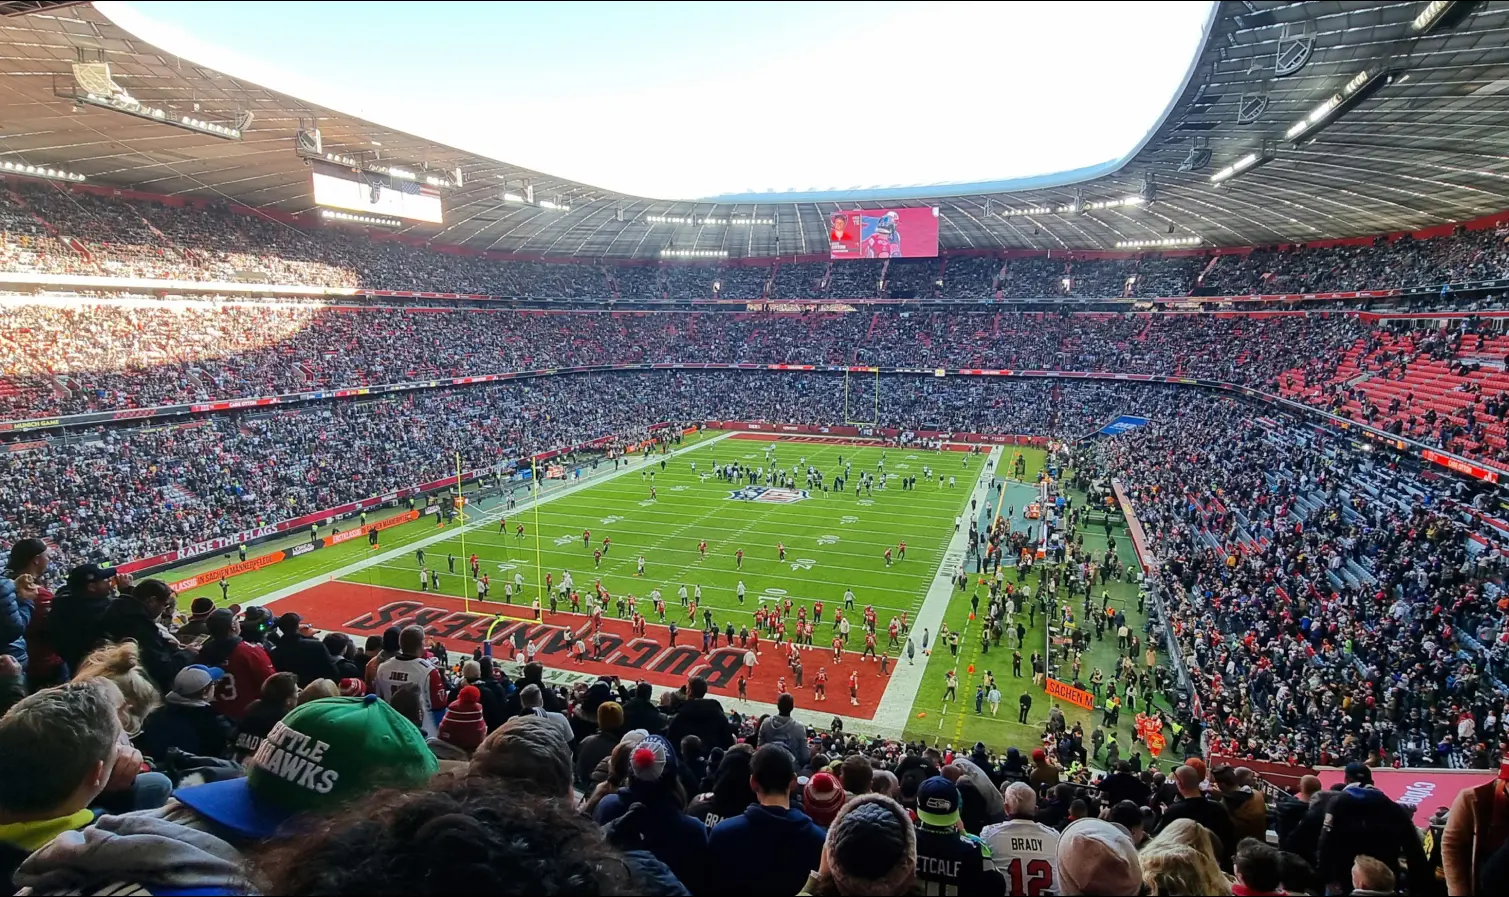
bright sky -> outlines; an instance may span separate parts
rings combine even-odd
[[[1210,4],[1203,2],[849,3],[484,3],[100,2],[100,7],[122,26],[166,50],[249,81],[463,149],[612,190],[664,199],[689,199],[744,192],[841,189],[987,181],[1053,173],[1118,159],[1134,147],[1171,101],[1195,53]]]

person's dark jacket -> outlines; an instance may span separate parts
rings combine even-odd
[[[1314,869],[1317,864],[1319,843],[1324,826],[1324,820],[1331,803],[1338,797],[1339,791],[1320,791],[1309,804],[1296,802],[1298,811],[1281,806],[1279,813],[1280,826],[1284,824],[1286,812],[1292,821],[1292,827],[1287,833],[1280,836],[1280,848],[1303,857]]]
[[[1150,797],[1149,788],[1135,774],[1117,772],[1107,776],[1102,782],[1099,789],[1105,801],[1113,806],[1121,800],[1129,800],[1140,806],[1147,805]]]
[[[169,748],[177,748],[189,754],[217,758],[224,757],[232,741],[235,725],[211,705],[175,703],[170,695],[170,703],[166,703],[154,710],[146,717],[141,731],[132,742],[144,756],[151,758],[161,764],[167,757]]]
[[[671,719],[667,738],[674,745],[680,745],[685,735],[697,735],[701,741],[704,750],[730,747],[734,742],[732,728],[726,714],[718,701],[711,698],[686,700]]]
[[[731,752],[724,755],[715,773],[711,793],[703,799],[692,802],[686,811],[688,815],[703,822],[709,831],[723,821],[737,817],[756,799],[749,782],[752,752]]]
[[[348,678],[363,679],[364,667],[360,666],[352,660],[343,656],[331,655],[337,674],[336,683]]]
[[[34,609],[34,602],[20,598],[15,582],[7,576],[0,575],[0,655],[8,655],[15,658],[23,671],[27,669],[28,659],[25,637]]]
[[[485,677],[465,683],[478,687],[481,698],[484,722],[489,733],[501,725],[507,720],[506,711],[508,693],[502,683],[494,679]]]
[[[70,676],[77,671],[86,657],[106,636],[103,626],[103,618],[113,600],[108,596],[96,596],[83,592],[77,592],[66,585],[56,591],[46,623],[47,633]]]
[[[110,602],[99,623],[106,640],[118,642],[130,639],[137,643],[143,668],[164,693],[170,691],[175,677],[184,666],[194,662],[194,653],[181,648],[163,632],[157,620],[140,601],[130,597],[122,596]]]
[[[665,715],[661,713],[654,700],[634,698],[624,704],[625,722],[625,730],[643,729],[650,734],[662,734],[668,725]]]
[[[275,669],[279,672],[290,672],[295,674],[301,688],[319,679],[329,679],[338,683],[341,678],[333,658],[320,640],[312,637],[283,635],[279,638],[275,647],[269,652]]]
[[[604,797],[595,808],[593,820],[604,827],[634,810],[634,818],[624,820],[641,840],[642,846],[661,860],[690,891],[700,894],[707,871],[707,830],[701,822],[685,814],[668,790],[660,787],[638,788],[632,783],[630,787]]]
[[[600,731],[583,739],[580,744],[575,762],[575,776],[577,785],[588,791],[593,787],[592,778],[594,772],[602,761],[609,756],[622,737],[622,732]]]
[[[1188,818],[1204,826],[1220,840],[1216,854],[1224,870],[1230,870],[1236,847],[1234,830],[1229,814],[1221,803],[1203,796],[1192,799],[1181,797],[1172,803],[1160,821],[1155,836],[1166,828],[1176,819]]]
[[[1351,866],[1358,855],[1372,856],[1389,866],[1397,877],[1401,877],[1401,861],[1409,868],[1407,893],[1424,895],[1432,884],[1432,872],[1410,813],[1376,788],[1352,785],[1346,788],[1330,803],[1318,847],[1316,870],[1323,884],[1350,884]]]
[[[505,718],[510,718],[521,715],[523,711],[520,699],[522,691],[530,684],[538,685],[542,691],[543,709],[549,712],[565,713],[567,709],[556,690],[545,685],[540,679],[522,676],[514,683],[515,689],[508,699]]]
[[[708,838],[708,866],[717,880],[719,893],[734,895],[788,895],[800,892],[809,872],[818,869],[826,833],[800,810],[775,808],[752,804],[739,816],[723,821],[713,828]],[[719,870],[737,870],[737,874],[719,875]]]

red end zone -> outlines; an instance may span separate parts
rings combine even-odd
[[[511,656],[514,636],[520,629],[538,649],[536,660],[556,669],[617,676],[630,681],[644,680],[663,687],[680,687],[694,674],[705,677],[712,692],[733,698],[738,696],[738,681],[744,670],[742,648],[718,647],[705,655],[701,650],[701,630],[679,629],[676,646],[671,646],[667,627],[651,624],[645,637],[634,637],[629,621],[605,618],[603,660],[571,661],[568,649],[578,633],[589,634],[589,620],[585,615],[546,612],[544,623],[507,618],[493,631],[492,644],[511,646],[494,650],[497,657]],[[379,635],[390,626],[420,625],[450,650],[471,655],[495,620],[500,603],[472,601],[470,613],[459,598],[333,580],[272,603],[274,615],[294,610],[318,630],[343,632],[357,636]],[[772,642],[762,638],[757,665],[748,682],[748,699],[774,705],[778,695],[777,679],[782,676],[802,707],[872,720],[886,683],[875,661],[860,661],[860,655],[847,651],[836,664],[830,649],[803,649],[804,688],[796,688],[794,674]],[[828,673],[828,700],[815,703],[812,685],[820,666]],[[859,706],[849,705],[848,678],[856,669],[859,673]],[[529,609],[514,604],[511,614],[527,614]]]
[[[889,446],[883,440],[866,438],[852,437],[813,436],[809,435],[768,433],[739,432],[731,435],[730,439],[822,445],[835,445],[864,447],[868,446],[881,447]]]

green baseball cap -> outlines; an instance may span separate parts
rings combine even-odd
[[[173,797],[209,820],[251,840],[270,838],[289,818],[302,813],[326,814],[384,787],[414,787],[423,785],[438,772],[438,764],[420,729],[375,695],[356,698],[324,698],[297,707],[276,724],[251,759],[246,777],[179,789]]]

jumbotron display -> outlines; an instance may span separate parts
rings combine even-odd
[[[317,205],[350,211],[439,224],[443,222],[441,197],[434,187],[405,179],[329,165],[316,165],[313,174],[314,199]]]
[[[829,223],[830,259],[937,257],[939,253],[938,209],[934,207],[840,211],[831,214]]]

